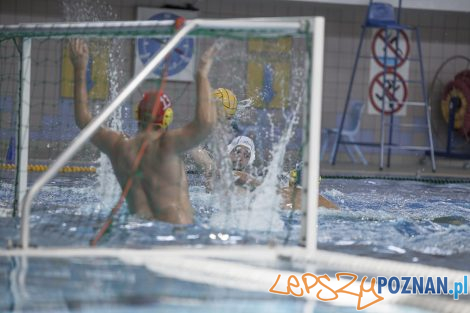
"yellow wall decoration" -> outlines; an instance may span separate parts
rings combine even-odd
[[[289,53],[292,48],[292,37],[282,37],[278,39],[250,39],[248,42],[248,52],[267,53]]]
[[[249,98],[253,100],[255,107],[280,108],[288,105],[291,74],[291,63],[289,58],[286,54],[290,52],[292,48],[292,37],[284,37],[279,39],[250,39],[248,43],[248,51],[254,54],[255,58],[249,60],[247,67],[247,94]]]
[[[109,85],[108,78],[108,49],[103,48],[97,53],[90,54],[90,61],[87,70],[87,87],[89,99],[96,100],[106,100],[108,96]],[[69,50],[67,46],[63,50],[61,89],[61,96],[65,98],[73,98],[74,79],[73,72],[73,67],[69,57]]]

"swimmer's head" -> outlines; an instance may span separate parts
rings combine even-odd
[[[297,163],[295,167],[295,169],[291,170],[289,174],[289,186],[301,186],[302,172],[302,163]]]
[[[168,96],[162,92],[146,92],[143,97],[140,101],[137,108],[136,112],[136,116],[139,123],[139,127],[142,129],[147,127],[148,123],[152,123],[155,127],[162,128],[166,128],[170,125],[173,120],[173,114],[172,105],[170,100]]]
[[[289,174],[289,186],[301,186],[301,170],[293,169],[295,170],[291,170]]]
[[[233,170],[244,170],[247,166],[252,165],[255,159],[255,147],[253,142],[251,138],[244,136],[239,136],[232,140],[232,142],[228,146],[228,152],[233,165]]]
[[[219,88],[215,90],[214,91],[212,95],[216,102],[218,106],[218,107],[222,108],[224,113],[225,117],[229,119],[233,117],[235,115],[237,108],[238,103],[235,95],[231,90],[224,88]]]

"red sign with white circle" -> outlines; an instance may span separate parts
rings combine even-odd
[[[389,70],[384,76],[384,72],[377,73],[371,81],[369,88],[369,100],[375,110],[380,113],[382,112],[382,104],[384,108],[384,113],[388,115],[399,111],[404,106],[404,102],[407,100],[408,92],[406,83],[403,77],[397,72],[395,73]]]
[[[410,45],[408,35],[402,30],[398,31],[390,30],[386,31],[384,28],[376,32],[372,40],[372,53],[373,57],[376,62],[380,67],[384,67],[384,63],[390,63],[392,64],[387,64],[387,68],[393,68],[396,61],[396,67],[402,66],[406,61],[409,55],[410,51]],[[385,49],[387,49],[387,62],[385,62]]]

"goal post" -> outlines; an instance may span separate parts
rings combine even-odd
[[[304,121],[302,140],[303,182],[303,196],[302,238],[305,242],[308,251],[314,252],[316,248],[316,214],[318,187],[319,166],[321,106],[324,33],[324,17],[295,17],[286,19],[280,18],[209,20],[199,19],[186,21],[185,25],[181,28],[145,66],[140,72],[136,74],[110,102],[79,134],[70,144],[48,167],[46,171],[36,179],[23,197],[27,180],[28,140],[28,84],[32,81],[21,76],[22,88],[21,115],[24,119],[19,121],[18,129],[22,130],[21,142],[16,143],[25,150],[20,153],[17,171],[25,176],[19,177],[18,199],[21,209],[21,247],[25,249],[30,246],[30,215],[33,201],[42,187],[56,175],[86,143],[94,133],[130,96],[145,80],[152,71],[161,64],[164,59],[185,36],[202,36],[209,31],[214,35],[222,32],[229,37],[236,37],[240,35],[249,36],[250,31],[256,30],[258,37],[272,38],[295,33],[305,33],[309,56],[304,65],[308,82],[307,90],[299,92],[299,98],[307,97],[306,105],[302,105]],[[32,39],[47,38],[63,38],[82,37],[102,38],[111,37],[136,38],[144,36],[167,34],[173,25],[174,21],[149,21],[145,22],[104,22],[41,24],[31,24],[0,27],[3,39],[18,37],[23,39],[25,48]],[[24,53],[25,59],[22,63],[22,73],[27,76],[31,71],[31,57]]]
[[[28,159],[29,137],[28,122],[30,118],[30,96],[31,68],[31,38],[23,38],[21,45],[21,67],[21,73],[20,75],[21,87],[19,103],[20,103],[19,112],[19,117],[17,127],[18,134],[17,157],[17,162],[18,166],[17,171],[17,178],[15,189],[15,201],[13,210],[17,212],[21,215],[21,209],[22,201],[26,194],[27,184],[27,165]]]
[[[310,93],[310,108],[304,116],[308,116],[309,120],[306,124],[308,127],[308,133],[303,136],[308,139],[307,145],[308,149],[303,150],[307,153],[303,156],[304,162],[304,168],[307,164],[306,176],[304,180],[306,183],[306,193],[303,198],[306,200],[306,217],[302,220],[306,224],[304,228],[306,247],[309,254],[315,254],[317,247],[317,234],[318,212],[317,213],[318,204],[320,168],[321,126],[322,102],[323,74],[324,32],[325,24],[323,18],[318,18],[313,21],[311,32],[313,35],[312,41],[313,45],[313,53],[311,63],[311,73],[310,77],[311,81]]]

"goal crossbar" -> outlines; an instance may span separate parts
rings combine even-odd
[[[176,25],[174,20],[161,20],[157,21],[131,21],[109,22],[85,22],[63,23],[27,23],[15,25],[0,25],[0,40],[15,38],[50,38],[79,36],[98,37],[105,37],[109,36],[118,37],[127,37],[161,35],[161,29],[169,29]],[[260,31],[285,31],[290,32],[302,29],[301,25],[306,23],[292,20],[284,21],[277,19],[254,19],[209,20],[201,19],[188,20],[186,24],[194,23],[198,29],[228,29],[230,28],[239,30],[256,29]]]

